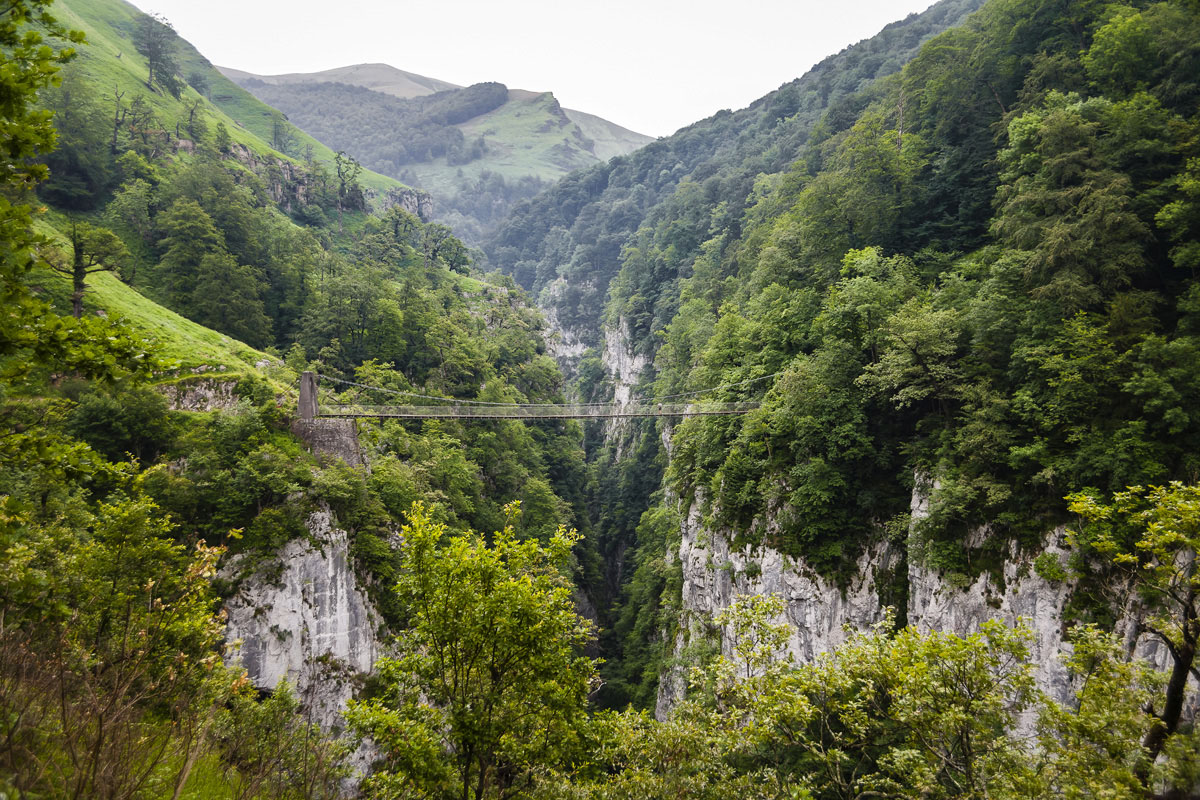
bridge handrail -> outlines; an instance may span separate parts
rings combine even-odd
[[[759,402],[724,403],[714,402],[691,403],[654,403],[599,406],[586,404],[490,406],[447,405],[443,406],[335,404],[319,404],[316,414],[320,417],[446,418],[545,419],[720,415],[743,414],[761,407]]]

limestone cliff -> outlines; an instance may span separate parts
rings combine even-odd
[[[240,643],[232,657],[245,667],[251,680],[261,689],[270,690],[286,677],[317,721],[330,730],[341,727],[341,713],[361,678],[369,674],[381,653],[380,620],[358,582],[351,564],[347,532],[338,528],[330,510],[314,512],[307,521],[309,537],[288,543],[269,564],[243,579],[225,607],[228,614],[227,641]],[[225,570],[227,576],[237,572],[242,565],[235,559]]]
[[[1014,542],[999,572],[982,572],[968,586],[901,557],[902,547],[880,540],[859,555],[853,580],[843,587],[817,574],[805,563],[767,547],[734,548],[727,533],[706,528],[700,513],[701,499],[696,497],[681,522],[679,549],[670,555],[683,567],[682,616],[675,644],[676,654],[681,656],[690,639],[714,631],[711,620],[741,594],[778,594],[784,602],[783,620],[792,628],[788,649],[796,663],[811,661],[816,655],[835,649],[846,638],[845,627],[862,630],[883,618],[885,588],[899,581],[905,591],[907,622],[922,631],[946,631],[965,635],[975,632],[985,620],[998,619],[1009,625],[1023,624],[1032,632],[1030,660],[1038,686],[1057,702],[1069,702],[1075,689],[1059,655],[1070,649],[1064,615],[1073,587],[1069,581],[1048,581],[1033,568],[1036,556],[1046,552],[1065,560],[1066,531],[1060,527],[1047,533],[1036,552],[1020,552]],[[1169,665],[1169,655],[1161,644],[1140,631],[1139,609],[1130,607],[1118,622],[1115,630],[1124,637],[1129,652],[1163,670]],[[683,668],[676,667],[661,678],[656,712],[661,719],[683,695]],[[927,514],[928,498],[919,484],[911,501],[914,521]],[[1184,715],[1194,719],[1200,697],[1193,691]],[[718,630],[722,648],[728,652],[728,633]],[[1021,726],[1032,726],[1033,719],[1025,719]]]

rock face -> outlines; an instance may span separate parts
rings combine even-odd
[[[885,542],[870,548],[858,558],[856,577],[844,592],[801,562],[770,548],[734,549],[726,536],[706,529],[701,521],[700,502],[694,502],[681,524],[681,542],[676,556],[683,571],[682,604],[685,619],[676,641],[677,656],[693,638],[703,635],[712,618],[730,605],[741,594],[778,594],[784,602],[783,617],[772,622],[786,622],[793,629],[787,648],[796,663],[811,661],[817,654],[834,649],[846,640],[845,625],[863,629],[884,618],[879,586],[890,579],[888,572],[897,568],[900,555]],[[683,667],[678,667],[661,679],[656,712],[661,720],[681,698],[685,684]],[[722,650],[729,654],[729,637],[720,631]]]
[[[292,541],[278,553],[274,576],[270,567],[246,578],[225,606],[228,614],[227,640],[242,642],[232,658],[244,665],[251,680],[261,689],[270,690],[286,677],[318,722],[330,730],[341,726],[341,713],[358,680],[371,671],[382,650],[378,634],[380,621],[364,592],[359,588],[349,558],[347,533],[337,528],[330,510],[315,512],[307,522],[310,538]],[[237,570],[236,560],[226,571]]]
[[[1066,647],[1063,614],[1073,589],[1071,582],[1051,582],[1037,574],[1032,565],[1036,554],[1019,553],[1014,542],[1003,565],[1000,585],[993,574],[983,572],[967,587],[955,587],[934,571],[918,564],[910,564],[908,570],[908,622],[923,632],[938,630],[966,634],[974,632],[988,619],[999,619],[1011,627],[1021,622],[1031,630],[1030,656],[1038,686],[1057,702],[1066,702],[1072,697],[1073,687],[1066,669],[1058,655]],[[1048,533],[1041,544],[1041,551],[1065,560],[1065,529],[1059,528]],[[914,521],[928,516],[928,499],[918,482],[911,505],[911,516]],[[967,547],[980,544],[968,541]]]
[[[386,212],[389,208],[397,206],[419,218],[423,222],[428,222],[432,219],[434,212],[433,198],[426,192],[413,189],[400,189],[394,188],[389,190],[383,199],[381,211]]]
[[[632,388],[636,385],[648,363],[645,355],[635,353],[633,349],[627,320],[622,318],[616,327],[606,327],[604,334],[604,343],[602,361],[611,379],[614,389],[614,402],[624,405],[632,400]]]
[[[179,382],[172,384],[162,384],[157,387],[158,391],[165,395],[172,410],[197,412],[222,411],[231,411],[237,408],[239,401],[236,391],[237,381],[204,378]]]
[[[560,319],[556,303],[567,290],[567,282],[561,277],[544,287],[539,303],[539,307],[547,322],[546,341],[548,351],[555,360],[563,374],[568,380],[577,374],[579,362],[590,346],[578,329],[564,325]]]
[[[905,564],[897,547],[881,542],[867,548],[858,559],[855,577],[848,587],[840,587],[816,574],[803,562],[766,547],[735,550],[724,533],[704,528],[696,501],[682,523],[680,547],[676,555],[683,570],[682,604],[684,621],[675,644],[679,656],[690,638],[703,633],[705,624],[742,594],[780,594],[785,604],[783,619],[793,628],[788,648],[795,661],[801,664],[840,645],[845,639],[844,625],[863,630],[883,617],[881,588],[897,581],[907,581],[907,622],[922,631],[946,631],[964,635],[976,632],[984,621],[997,618],[1009,625],[1024,624],[1032,633],[1030,659],[1038,686],[1057,702],[1070,702],[1075,688],[1058,654],[1069,649],[1063,616],[1073,588],[1070,582],[1048,581],[1033,569],[1036,553],[1021,553],[1013,546],[999,573],[983,573],[965,586],[918,564]],[[1117,626],[1130,652],[1165,670],[1170,657],[1162,645],[1139,632],[1136,609],[1130,609]],[[679,668],[661,678],[657,714],[664,717],[679,699],[685,686]],[[1048,532],[1039,550],[1065,560],[1065,528]],[[927,514],[927,501],[920,487],[913,495],[912,514],[916,520]],[[1193,691],[1186,714],[1195,714],[1196,695]],[[1033,719],[1021,720],[1022,729],[1031,730]],[[729,650],[724,632],[720,632],[723,649]]]

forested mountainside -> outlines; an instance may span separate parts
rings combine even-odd
[[[511,90],[499,83],[480,83],[463,89],[381,65],[362,65],[306,75],[260,76],[229,69],[224,72],[257,97],[286,114],[289,121],[336,150],[350,153],[367,167],[430,192],[435,198],[435,216],[474,245],[494,230],[518,201],[531,197],[565,174],[635,150],[653,140],[594,116],[562,108],[551,93]]]
[[[884,28],[879,34],[822,61],[808,73],[738,112],[722,112],[625,157],[574,174],[514,211],[487,248],[490,260],[535,294],[557,330],[559,362],[578,376],[578,390],[585,401],[604,399],[612,389],[605,373],[624,373],[613,380],[642,383],[639,393],[652,395],[653,370],[630,369],[653,355],[663,340],[660,334],[681,304],[680,281],[707,259],[721,260],[723,252],[754,219],[747,209],[759,203],[805,151],[811,138],[828,136],[829,126],[847,124],[870,100],[876,80],[897,73],[929,38],[960,22],[981,3],[952,0]],[[642,596],[635,602],[616,601],[623,581],[629,580],[634,543],[653,534],[637,531],[643,512],[650,508],[666,462],[660,434],[651,424],[638,424],[623,432],[630,442],[594,430],[587,447],[596,466],[592,516],[607,573],[603,584],[592,587],[609,638],[629,635],[637,658],[622,658],[619,643],[604,639],[614,671],[628,668],[638,704],[651,704],[658,680],[657,667],[645,668],[647,621],[659,606],[656,597]],[[611,673],[604,693],[619,705],[629,698],[624,680]],[[721,384],[721,371],[713,371],[689,385],[692,389]],[[717,277],[730,292],[737,286],[738,277],[727,272]],[[762,383],[748,387],[753,397],[765,387]],[[605,347],[607,329],[616,347]],[[786,315],[777,324],[791,326]],[[745,378],[766,374],[746,371]],[[659,516],[660,528],[671,517]],[[742,356],[752,358],[753,344]]]
[[[721,115],[605,167],[573,176],[517,212],[490,248],[492,258],[533,289],[568,337],[597,347],[578,363],[583,399],[606,390],[601,376],[622,366],[644,396],[666,396],[721,384],[740,384],[713,399],[764,399],[763,409],[743,417],[688,420],[666,431],[633,428],[598,448],[597,531],[604,554],[637,552],[613,630],[628,641],[620,663],[631,696],[650,703],[663,659],[677,655],[671,634],[648,648],[645,633],[679,608],[679,528],[784,555],[846,587],[867,547],[883,541],[901,549],[908,564],[880,576],[879,596],[904,606],[911,569],[930,569],[964,589],[985,573],[1001,584],[1012,552],[1036,552],[1047,533],[1069,519],[1065,495],[1194,480],[1197,445],[1194,321],[1199,14],[1195,3],[1167,2],[1115,6],[998,0],[923,45],[902,71],[837,99],[803,138],[771,140],[760,130],[795,131],[769,110],[787,96],[812,98],[826,66],[738,115]],[[1092,574],[1072,597],[1064,620],[1112,619]],[[707,162],[706,166],[674,181],[667,166]],[[720,149],[706,143],[741,126],[746,132]],[[1040,564],[1061,581],[1069,574],[1049,557]],[[764,155],[742,160],[755,136]]]
[[[937,3],[923,13],[889,25],[876,36],[830,56],[804,75],[737,112],[723,111],[625,157],[572,174],[551,189],[517,208],[485,247],[492,264],[512,274],[522,286],[535,293],[567,332],[590,347],[600,345],[599,330],[609,285],[618,272],[623,249],[640,227],[652,227],[669,217],[680,238],[671,254],[682,261],[694,256],[710,225],[708,210],[698,219],[670,211],[680,186],[705,208],[720,206],[720,218],[712,222],[737,231],[747,205],[752,203],[756,177],[784,171],[798,158],[818,122],[828,114],[829,120],[852,118],[866,100],[859,92],[876,79],[896,73],[928,38],[956,24],[981,5],[981,0],[951,0]]]
[[[585,531],[581,435],[568,421],[392,424],[373,426],[355,445],[371,463],[369,472],[313,451],[292,430],[296,386],[302,369],[383,389],[494,402],[561,400],[561,376],[544,347],[541,318],[509,278],[473,273],[465,247],[446,226],[424,222],[403,207],[418,195],[378,175],[383,210],[372,214],[367,176],[351,158],[292,160],[207,100],[203,76],[186,73],[191,51],[165,23],[116,0],[81,0],[53,6],[33,0],[10,4],[0,22],[3,171],[0,344],[0,717],[0,793],[24,797],[329,797],[342,795],[350,751],[300,707],[295,682],[334,681],[347,667],[301,630],[274,631],[281,641],[304,638],[310,661],[288,682],[255,685],[234,663],[223,664],[224,603],[287,574],[286,545],[311,541],[371,599],[371,620],[353,635],[379,637],[375,624],[398,630],[412,611],[391,591],[401,562],[394,542],[414,503],[426,505],[428,525],[507,532],[523,541],[550,541],[563,524]],[[363,397],[350,383],[326,383],[324,391]],[[330,519],[342,533],[324,537]],[[280,645],[247,641],[257,651]],[[319,609],[329,598],[304,598]]]
[[[212,93],[169,25],[116,0],[11,0],[0,22],[0,794],[32,798],[636,798],[750,799],[1188,797],[1198,792],[1195,673],[1200,637],[1200,486],[1196,486],[1200,230],[1200,5],[1194,0],[1110,4],[1007,0],[939,5],[847,50],[745,111],[721,114],[632,155],[573,175],[519,209],[490,252],[539,294],[553,330],[511,276],[482,272],[452,228],[420,219],[421,197],[382,179],[376,197],[354,158],[288,157],[282,116],[235,93]],[[748,415],[580,427],[566,420],[313,419],[298,414],[294,389],[303,371],[319,374],[321,403],[561,404],[565,396],[750,399],[762,404]],[[266,119],[241,127],[219,104]],[[568,388],[552,352],[574,371]]]

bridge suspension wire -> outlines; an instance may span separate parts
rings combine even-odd
[[[552,408],[570,406],[574,408],[591,408],[612,407],[614,403],[584,403],[566,404],[544,403],[508,403],[463,399],[390,389],[366,384],[317,373],[316,377],[323,380],[401,397],[410,397],[462,405],[487,406],[511,408]],[[635,402],[658,403],[662,401],[699,395],[761,382],[782,375],[783,370],[771,374],[733,383],[724,384],[694,391],[672,394],[654,398],[631,398],[631,404]]]

